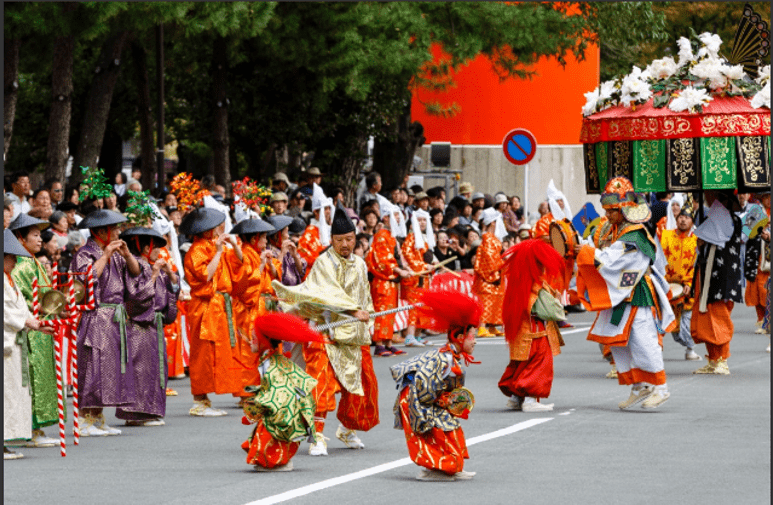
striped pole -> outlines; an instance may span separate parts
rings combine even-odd
[[[57,405],[59,425],[60,452],[62,457],[66,457],[66,440],[65,433],[64,410],[64,400],[62,374],[62,345],[61,340],[55,338],[55,365],[57,385]]]
[[[58,262],[54,262],[52,266],[52,289],[55,290],[58,288],[59,283]]]
[[[370,313],[368,318],[372,319],[377,317],[410,310],[416,308],[421,307],[423,303],[416,303],[418,304],[407,305],[379,312]],[[324,331],[348,324],[360,322],[357,318],[350,318],[320,325],[315,327],[314,330],[320,332]]]
[[[38,280],[36,275],[32,281],[32,292],[33,310],[33,314],[34,318],[38,319],[39,315],[40,308],[39,304],[38,285]]]
[[[73,407],[72,411],[73,419],[73,425],[74,445],[79,445],[79,410],[78,387],[77,360],[77,348],[76,344],[77,336],[77,317],[75,313],[74,290],[74,285],[73,278],[71,275],[68,280],[69,294],[68,301],[70,312],[69,324],[70,338],[68,337],[70,361],[70,367],[72,376],[73,398]]]
[[[93,264],[89,264],[87,271],[87,279],[88,301],[86,310],[93,310],[96,308],[95,305],[94,280],[93,273]]]

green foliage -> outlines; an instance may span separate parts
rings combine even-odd
[[[145,227],[151,225],[154,220],[161,217],[154,210],[150,203],[150,191],[146,190],[141,192],[136,192],[128,189],[127,193],[129,196],[125,213],[129,222],[136,226]]]
[[[99,168],[80,167],[82,172],[87,175],[81,184],[81,190],[79,196],[79,201],[81,202],[88,198],[97,199],[109,197],[112,191],[112,185],[105,176],[103,169]]]

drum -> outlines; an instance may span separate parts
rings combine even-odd
[[[553,221],[549,227],[549,236],[551,244],[558,253],[564,258],[575,258],[574,246],[579,243],[579,236],[572,224],[567,220]]]
[[[671,295],[670,300],[674,301],[678,300],[683,297],[684,293],[684,286],[678,283],[669,283]]]
[[[450,392],[449,404],[447,410],[452,414],[457,417],[463,414],[466,409],[470,413],[474,407],[474,397],[471,391],[463,386],[459,388],[456,388]]]

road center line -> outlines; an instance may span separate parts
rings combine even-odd
[[[413,464],[409,457],[397,460],[379,465],[366,469],[322,481],[245,504],[248,505],[270,505],[280,503],[325,489],[388,471],[397,468]],[[521,431],[554,419],[550,417],[533,419],[516,424],[506,428],[472,438],[467,441],[467,446],[473,445]]]

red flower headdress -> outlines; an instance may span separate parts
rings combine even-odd
[[[204,197],[210,194],[209,190],[201,189],[199,181],[193,178],[191,174],[183,172],[175,176],[170,183],[171,191],[176,195],[178,202],[178,207],[183,214],[192,207],[200,206]]]
[[[270,215],[271,209],[269,205],[269,200],[272,194],[271,189],[265,187],[252,180],[248,176],[243,179],[232,183],[233,193],[235,197],[249,208],[257,207],[262,216]]]

